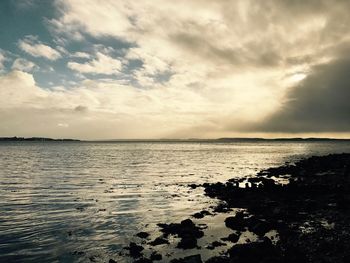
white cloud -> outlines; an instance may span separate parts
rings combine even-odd
[[[17,107],[21,108],[32,107],[36,107],[37,103],[40,104],[40,100],[46,96],[47,92],[41,89],[36,86],[34,78],[31,74],[20,71],[14,70],[7,74],[0,77],[0,100],[1,108],[12,108]]]
[[[110,57],[100,52],[96,53],[96,57],[97,58],[85,63],[69,62],[68,62],[67,66],[71,69],[80,73],[102,74],[111,75],[115,75],[119,74],[121,69],[122,69],[122,64],[120,60]]]
[[[37,37],[31,36],[27,36],[26,38],[18,41],[18,45],[20,49],[21,49],[27,53],[35,57],[43,57],[50,60],[56,60],[61,57],[61,54],[56,50],[49,46],[44,44],[39,41],[38,41]]]
[[[12,67],[12,69],[27,72],[29,72],[37,68],[38,68],[35,63],[32,62],[22,58],[18,58],[13,62]]]

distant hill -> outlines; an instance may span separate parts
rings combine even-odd
[[[35,137],[26,138],[22,137],[18,137],[14,136],[16,137],[0,137],[0,142],[3,141],[41,141],[39,142],[48,141],[69,141],[67,142],[74,141],[79,141],[81,140],[71,139],[55,139],[51,138]]]

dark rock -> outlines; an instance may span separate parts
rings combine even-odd
[[[189,184],[188,186],[193,189],[196,189],[198,186],[199,185],[193,184]]]
[[[224,238],[222,238],[222,240],[227,241],[229,241],[235,243],[239,240],[240,236],[240,235],[233,233],[231,233],[228,237]]]
[[[208,263],[229,263],[231,262],[229,258],[226,256],[217,256],[210,258],[205,262]]]
[[[182,258],[178,259],[174,259],[169,262],[171,263],[202,263],[202,260],[200,255],[198,254],[196,255],[189,256]]]
[[[281,262],[283,258],[278,250],[273,246],[271,242],[265,240],[261,242],[256,242],[245,244],[239,244],[235,245],[228,251],[230,258],[232,262],[252,263],[269,262]]]
[[[187,236],[183,236],[177,246],[177,248],[187,249],[191,249],[197,247],[197,239],[194,237],[189,235]]]
[[[207,249],[213,250],[214,249],[217,247],[224,246],[226,246],[226,244],[218,241],[215,241],[213,242],[207,246]]]
[[[150,257],[151,260],[156,261],[162,260],[162,255],[156,252],[153,252]]]
[[[140,246],[133,242],[131,242],[128,247],[125,247],[126,250],[129,250],[131,258],[132,257],[137,258],[141,256],[141,251],[142,251],[145,249],[141,246]]]
[[[265,221],[257,219],[254,217],[253,217],[248,220],[249,222],[248,230],[258,235],[259,236],[263,236],[273,228],[273,226],[269,223]]]
[[[199,238],[203,237],[204,234],[202,230],[193,223],[191,219],[182,220],[180,224],[176,223],[166,224],[158,224],[158,225],[161,229],[161,230],[166,236],[171,234],[172,235],[176,235],[180,237],[181,238],[191,236],[195,238]]]
[[[148,237],[149,237],[150,234],[146,232],[140,232],[135,235],[141,238],[144,239]]]
[[[225,223],[226,227],[230,228],[234,230],[244,231],[246,224],[246,220],[244,219],[244,215],[242,212],[238,212],[235,216],[231,217],[227,217],[225,220]]]
[[[134,263],[152,263],[152,260],[145,258],[142,258],[135,260]]]
[[[169,244],[169,241],[161,237],[157,237],[154,241],[148,243],[153,246],[154,246],[166,244]]]
[[[177,246],[178,248],[187,249],[195,248],[197,245],[197,239],[203,237],[204,234],[202,230],[194,224],[192,220],[188,219],[181,221],[180,224],[175,223],[169,224],[158,224],[161,228],[161,230],[166,236],[170,234],[175,235],[176,235],[181,238],[181,239]]]
[[[200,212],[198,212],[192,215],[194,218],[199,219],[200,219],[207,215],[211,215],[213,214],[208,211],[204,210]]]
[[[226,213],[232,211],[232,209],[228,207],[229,206],[225,203],[221,203],[219,204],[215,207],[213,211],[217,213]]]

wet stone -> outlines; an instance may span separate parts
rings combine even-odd
[[[213,214],[208,211],[204,210],[200,212],[198,212],[192,215],[194,218],[199,219],[200,219],[207,215],[211,215]]]
[[[231,241],[229,242],[235,243],[239,240],[240,236],[241,235],[234,233],[232,233],[227,237],[221,239],[225,241]]]
[[[152,252],[151,256],[150,257],[151,260],[156,261],[162,260],[162,255],[156,252]]]
[[[230,229],[242,231],[245,229],[246,225],[246,221],[242,212],[240,212],[235,215],[235,216],[228,217],[225,219],[225,223],[226,227],[230,228]]]
[[[178,242],[177,248],[188,249],[192,249],[197,247],[197,239],[195,237],[191,236],[183,236],[179,243]]]
[[[136,234],[137,237],[138,235],[138,237],[143,239],[148,238],[150,234],[146,232],[140,232]]]
[[[149,243],[151,246],[156,246],[165,244],[169,244],[169,241],[161,237],[157,237],[155,240]]]
[[[144,249],[142,246],[135,244],[137,243],[131,242],[128,247],[125,247],[126,250],[129,250],[131,258],[132,257],[137,258],[141,256],[141,251],[145,250]]]

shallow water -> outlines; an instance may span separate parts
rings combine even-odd
[[[179,221],[216,202],[203,196],[201,189],[191,190],[186,185],[190,183],[198,183],[224,181],[233,177],[252,176],[262,169],[283,164],[287,161],[294,161],[306,156],[333,153],[350,152],[350,142],[326,142],[214,143],[125,143],[23,142],[1,142],[0,147],[0,262],[84,262],[92,255],[96,256],[97,261],[105,261],[110,257],[116,257],[121,248],[134,239],[134,234],[142,230],[153,231],[158,223]],[[84,252],[83,256],[75,252]]]

